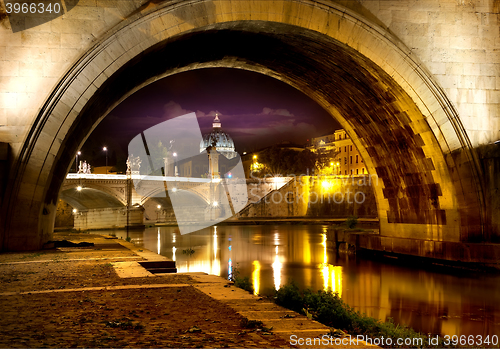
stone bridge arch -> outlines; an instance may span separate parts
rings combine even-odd
[[[81,186],[83,192],[87,189],[93,189],[103,193],[110,196],[115,199],[124,207],[127,205],[126,190],[126,185],[125,181],[118,182],[116,181],[99,182],[91,180],[70,180],[66,179],[63,183],[60,190],[60,194],[67,190],[75,188]]]
[[[207,186],[201,185],[198,183],[179,183],[175,186],[179,189],[177,191],[182,193],[183,192],[194,194],[203,202],[208,205],[210,201],[209,195],[210,197],[209,189]],[[165,197],[165,187],[156,185],[151,187],[151,189],[143,192],[144,195],[141,200],[141,205],[145,205],[143,204],[151,198],[160,197]]]
[[[10,173],[10,183],[3,205],[4,234],[3,249],[37,248],[51,236],[58,192],[75,154],[92,130],[108,112],[130,94],[159,78],[187,70],[208,67],[228,67],[255,71],[280,79],[305,93],[331,113],[349,133],[365,160],[369,172],[380,177],[380,185],[374,188],[379,212],[381,233],[386,236],[441,241],[468,241],[484,239],[484,204],[480,168],[460,118],[441,87],[421,62],[415,53],[374,19],[329,1],[310,0],[254,1],[196,1],[180,0],[151,3],[112,28],[61,77],[35,117]]]

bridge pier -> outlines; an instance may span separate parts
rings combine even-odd
[[[75,214],[74,225],[74,229],[81,230],[115,229],[126,228],[127,226],[131,228],[140,228],[144,227],[144,218],[143,214],[144,210],[143,208],[131,207],[128,213],[129,216],[127,220],[127,208],[108,208],[92,209],[85,211],[80,211]]]

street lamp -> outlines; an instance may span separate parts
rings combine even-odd
[[[176,162],[177,160],[177,153],[175,152],[173,153],[174,161],[174,176],[178,177],[176,176],[178,176],[178,171]]]
[[[108,164],[107,157],[107,147],[103,147],[103,151],[105,151],[106,161],[106,170],[105,170],[106,172],[105,172],[107,176],[107,169]]]
[[[80,154],[81,156],[81,151],[77,151],[76,155],[76,159],[75,168],[77,174],[78,172],[78,158]]]
[[[162,207],[162,206],[158,204],[157,207],[157,222],[159,221],[160,211]]]

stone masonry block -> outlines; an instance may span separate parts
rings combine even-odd
[[[19,76],[19,67],[20,63],[17,61],[0,61],[0,76],[7,77],[14,77]]]
[[[480,65],[480,71],[481,75],[490,76],[499,76],[500,74],[500,64],[493,64],[483,63],[481,64]]]
[[[487,90],[485,91],[486,97],[486,103],[491,104],[498,104],[496,105],[500,104],[500,96],[500,91],[492,90]],[[499,107],[500,109],[500,105],[499,105]]]
[[[311,28],[311,23],[314,19],[312,17],[313,10],[313,6],[312,6],[308,4],[302,4],[302,3],[298,5],[299,9],[298,8],[297,25],[307,28]]]
[[[5,93],[0,93],[0,105],[3,108],[7,109],[11,109],[18,108],[18,104],[17,102],[19,98],[19,94],[17,93],[11,92],[7,92]]]
[[[326,28],[328,24],[328,13],[316,6],[313,9],[309,26],[310,29],[321,32],[322,33],[326,33]]]
[[[60,63],[65,62],[73,62],[81,53],[80,49],[70,48],[52,48],[50,51],[51,61]]]
[[[472,43],[472,37],[468,36],[461,36],[457,37],[450,37],[450,48],[457,49],[465,49],[465,50],[470,48]]]
[[[445,74],[448,75],[463,75],[464,73],[464,68],[462,63],[451,63],[447,62],[449,63],[445,63],[446,68],[445,70]]]

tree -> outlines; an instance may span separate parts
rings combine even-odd
[[[284,176],[291,175],[312,175],[314,171],[316,160],[315,154],[308,150],[298,150],[287,148],[282,148],[276,145],[264,150],[260,156],[261,161],[264,165],[264,169],[259,173],[262,175]]]

